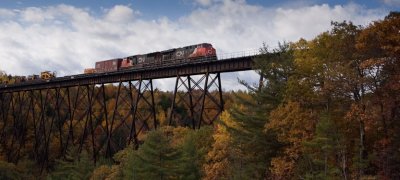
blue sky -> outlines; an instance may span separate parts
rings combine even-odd
[[[57,0],[48,1],[41,0],[0,0],[0,70],[15,75],[24,75],[37,74],[42,71],[47,70],[57,71],[60,76],[82,73],[84,68],[93,67],[95,62],[108,59],[146,53],[205,42],[212,43],[216,49],[218,57],[227,56],[231,53],[256,51],[264,43],[271,47],[275,47],[280,42],[285,41],[294,42],[301,38],[310,39],[325,31],[329,30],[331,21],[351,21],[355,24],[365,26],[374,21],[382,19],[391,11],[400,9],[400,0],[374,0],[366,1],[356,0],[352,1],[346,0],[327,1],[317,0],[294,0],[290,1],[262,0],[162,0],[155,1],[143,0],[72,0],[65,1]],[[252,82],[258,79],[254,72],[240,72],[225,75],[224,80],[226,89],[243,89],[237,82],[237,77]],[[167,88],[174,80],[159,81],[159,86]]]
[[[172,19],[178,18],[184,14],[187,14],[199,7],[199,4],[192,0],[66,0],[53,0],[49,1],[45,0],[2,0],[0,3],[0,7],[9,8],[21,8],[32,7],[53,6],[59,4],[65,4],[83,8],[90,8],[95,13],[103,9],[107,9],[117,5],[126,5],[131,7],[140,11],[144,19],[166,16]],[[299,4],[303,5],[324,4],[328,4],[332,6],[337,5],[342,5],[352,3],[360,4],[368,8],[383,8],[389,10],[399,10],[400,6],[400,0],[246,0],[247,4],[256,5],[265,7],[294,6]]]

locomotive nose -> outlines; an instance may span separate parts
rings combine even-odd
[[[206,49],[208,50],[206,51],[207,55],[215,55],[216,54],[216,50],[213,48],[211,47]]]

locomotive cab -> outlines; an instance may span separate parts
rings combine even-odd
[[[195,58],[212,57],[216,57],[216,51],[212,46],[211,44],[207,43],[203,43],[196,46],[198,47],[195,48],[193,53],[189,55],[189,58],[195,59]]]
[[[128,68],[133,67],[136,63],[137,65],[137,60],[136,56],[128,56],[130,57],[123,58],[121,64],[121,68]]]

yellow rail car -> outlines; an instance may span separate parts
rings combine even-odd
[[[42,73],[41,71],[40,78],[45,80],[49,80],[55,77],[55,75],[56,77],[55,72],[47,71],[43,71]]]

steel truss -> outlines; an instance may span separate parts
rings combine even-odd
[[[91,155],[94,162],[101,156],[110,157],[118,151],[128,146],[136,149],[143,141],[143,133],[155,129],[159,126],[156,116],[156,106],[154,96],[153,79],[141,79],[133,81],[120,80],[112,84],[87,84],[68,87],[57,87],[45,89],[0,93],[0,153],[5,154],[7,161],[17,163],[23,155],[35,160],[45,170],[56,159],[65,158],[70,151],[80,152],[85,151]],[[194,129],[199,128],[203,124],[211,124],[222,111],[223,105],[220,73],[207,73],[200,76],[177,76],[173,100],[170,108],[169,119],[169,125],[189,126]]]
[[[207,73],[199,77],[195,78],[191,76],[177,76],[175,86],[173,99],[169,116],[169,125],[180,125],[189,126],[194,129],[200,127],[202,123],[211,124],[219,115],[223,109],[223,104],[221,81],[220,77],[220,73],[213,74]],[[183,106],[184,111],[181,110]]]

